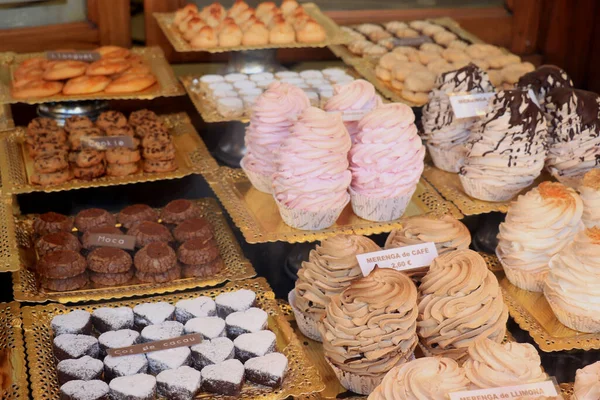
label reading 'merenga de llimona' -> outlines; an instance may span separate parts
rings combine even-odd
[[[450,400],[491,400],[514,399],[536,399],[540,397],[549,397],[563,399],[558,396],[555,383],[551,380],[541,382],[505,387],[464,391],[449,393]]]

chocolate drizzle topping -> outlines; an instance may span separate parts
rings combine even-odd
[[[572,81],[565,71],[554,65],[542,65],[535,70],[524,75],[520,78],[517,84],[517,87],[532,89],[538,99],[543,99],[552,89],[565,87],[570,88],[574,86]]]
[[[582,90],[567,88],[559,88],[553,90],[546,98],[546,110],[550,125],[549,131],[552,143],[568,142],[575,139],[584,132],[588,133],[591,138],[600,136],[600,97],[595,93]]]

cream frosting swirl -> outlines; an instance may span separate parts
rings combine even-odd
[[[468,390],[469,382],[464,371],[455,360],[443,357],[425,357],[417,359],[396,367],[389,371],[379,386],[369,396],[367,400],[449,400],[448,393]]]
[[[518,385],[543,381],[548,378],[541,368],[541,359],[535,347],[527,343],[508,342],[503,344],[484,338],[473,343],[468,350],[468,358],[463,365],[467,377],[471,382],[471,389],[482,389],[498,387]]]
[[[343,207],[349,200],[348,188],[351,181],[351,173],[348,169],[348,152],[351,146],[351,140],[342,122],[341,113],[328,113],[317,108],[309,107],[302,112],[294,125],[288,138],[284,140],[276,159],[276,172],[273,176],[273,193],[277,200],[288,208],[292,208],[313,211]]]
[[[459,250],[441,255],[433,261],[419,288],[419,310],[418,331],[422,344],[434,355],[441,355],[459,360],[466,357],[468,347],[476,340],[487,337],[498,342],[502,341],[505,333],[508,314],[497,279],[487,267],[485,260],[476,252],[469,250]]]
[[[574,385],[574,393],[577,400],[596,400],[600,398],[600,361],[599,361],[577,370],[576,373]]]
[[[340,294],[333,297],[327,307],[326,314],[319,326],[323,340],[323,347],[326,358],[336,367],[344,371],[365,376],[381,376],[400,363],[405,362],[411,355],[417,343],[416,327],[417,313],[417,291],[415,285],[404,273],[391,269],[382,269],[376,268],[368,276],[355,280]]]
[[[581,199],[575,191],[559,183],[551,182],[543,182],[539,186],[520,196],[510,205],[504,222],[500,224],[498,238],[497,254],[505,266],[543,275],[547,273],[549,260],[571,241],[575,235],[583,226],[581,219],[583,211],[583,204]]]
[[[425,147],[423,146],[414,123],[415,116],[411,108],[403,104],[393,103],[379,106],[364,116],[359,123],[355,141],[349,154],[352,177],[351,187],[355,192],[373,197],[390,198],[411,194],[415,189],[424,168]]]
[[[376,92],[374,86],[370,83],[362,79],[358,79],[346,84],[339,84],[334,86],[334,95],[328,100],[324,106],[324,110],[329,111],[369,111],[381,105],[382,101],[380,97]],[[353,137],[358,131],[359,120],[355,121],[345,121],[344,123],[351,137]]]
[[[582,220],[586,227],[600,226],[600,169],[593,169],[584,175],[579,191],[583,204],[583,211]]]
[[[519,90],[504,90],[498,92],[490,101],[490,105],[486,114],[473,128],[467,144],[467,153],[460,174],[489,186],[503,187],[507,190],[520,190],[532,184],[543,168],[547,152],[546,135],[546,122],[541,111],[531,100],[526,92]]]
[[[247,151],[242,161],[244,168],[261,174],[270,176],[275,172],[274,157],[278,152],[283,140],[289,136],[291,128],[296,118],[302,111],[310,106],[310,101],[302,90],[290,84],[278,82],[273,82],[264,93],[257,98],[252,107],[252,112],[249,126],[246,130],[245,141]]]
[[[296,296],[295,307],[301,311],[310,315],[313,319],[318,320],[323,315],[332,297],[340,293],[354,280],[363,275],[355,255],[381,250],[379,246],[367,237],[356,235],[337,235],[324,240],[310,252],[308,261],[302,263],[295,285]]]
[[[545,281],[544,293],[552,296],[552,301],[556,303],[569,314],[591,318],[600,323],[600,267],[600,226],[587,229],[576,234],[573,241],[567,245],[549,261],[549,271]]]

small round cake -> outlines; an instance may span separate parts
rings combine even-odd
[[[128,230],[127,234],[136,237],[136,247],[141,248],[151,243],[160,242],[168,243],[173,241],[173,237],[168,228],[158,222],[148,221],[142,221]]]
[[[131,256],[125,251],[123,249],[110,247],[102,247],[93,250],[87,257],[88,267],[90,270],[98,273],[110,274],[127,272],[131,268],[132,262]]]
[[[163,273],[175,267],[177,262],[177,257],[173,249],[167,244],[163,242],[154,242],[145,246],[136,253],[134,259],[134,263],[137,270],[143,273],[149,273],[154,274],[159,273]]]
[[[117,216],[117,222],[121,224],[124,228],[129,229],[135,225],[141,222],[146,221],[152,221],[156,222],[158,219],[158,213],[154,209],[147,205],[143,204],[134,204],[123,209]]]
[[[178,224],[188,219],[197,217],[199,215],[199,211],[196,205],[192,201],[184,199],[180,199],[172,201],[165,206],[161,212],[160,217],[164,223]]]
[[[91,208],[82,211],[77,214],[75,218],[75,225],[80,232],[85,232],[95,227],[109,225],[116,225],[116,218],[112,214],[105,210],[97,208]]]
[[[573,388],[576,400],[596,400],[600,398],[600,362],[596,362],[578,370],[577,369]]]
[[[38,262],[36,270],[42,277],[53,279],[62,279],[74,277],[84,273],[86,269],[86,260],[78,252],[71,250],[58,250],[49,253],[42,257]]]
[[[35,233],[41,236],[49,233],[60,232],[58,231],[70,232],[73,227],[73,219],[64,215],[57,213],[53,212],[50,212],[39,215],[34,221],[33,226]]]
[[[189,265],[206,264],[216,259],[219,255],[219,249],[215,240],[210,240],[206,241],[201,238],[196,238],[185,241],[179,248],[177,252],[177,256],[180,262]]]
[[[205,240],[205,241],[213,237],[212,229],[210,223],[206,219],[202,218],[191,218],[193,219],[188,219],[179,224],[173,231],[173,234],[176,240],[180,242],[184,242],[187,240],[194,238],[199,238]]]
[[[57,250],[71,250],[77,252],[81,250],[81,245],[79,241],[72,233],[63,231],[51,233],[45,235],[36,242],[35,247],[38,257],[42,257],[48,253]]]

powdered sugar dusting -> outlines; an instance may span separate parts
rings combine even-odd
[[[145,303],[135,306],[133,310],[138,316],[147,320],[152,324],[158,324],[170,318],[174,312],[175,307],[169,303],[163,302],[159,302],[157,303]]]
[[[122,394],[120,395],[130,396],[133,398],[143,398],[151,396],[155,392],[156,386],[156,380],[153,376],[145,374],[137,374],[135,375],[119,377],[112,380],[109,385],[111,392],[113,391]]]
[[[192,333],[200,333],[204,338],[209,339],[213,339],[224,335],[225,327],[225,321],[220,318],[216,317],[200,317],[189,320],[185,325],[185,332],[189,334]]]
[[[179,348],[174,348],[147,353],[148,360],[151,367],[157,367],[162,370],[167,369],[174,369],[186,364],[189,360],[191,353],[190,349],[187,347],[177,347]]]
[[[237,337],[234,341],[234,346],[239,349],[247,352],[261,356],[266,354],[274,345],[276,338],[274,333],[267,330],[259,331],[259,332],[243,334]]]
[[[136,343],[140,335],[138,332],[130,329],[123,329],[115,331],[109,331],[102,334],[97,338],[101,346],[112,349],[117,348],[130,346]]]
[[[235,359],[231,359],[218,364],[206,366],[201,372],[203,380],[213,380],[233,383],[234,384],[239,384],[242,380],[245,372],[244,367],[240,361]]]
[[[104,358],[104,365],[108,368],[113,371],[115,375],[122,376],[128,376],[140,373],[141,370],[145,372],[148,363],[145,354],[135,354],[126,356],[114,357],[109,355]]]
[[[97,318],[103,321],[106,325],[110,326],[112,330],[117,330],[125,328],[129,328],[133,326],[134,317],[132,308],[126,307],[121,307],[115,308],[103,307],[97,309],[93,311],[92,315]]]
[[[53,329],[56,336],[64,334],[76,334],[81,333],[85,326],[90,323],[90,313],[82,310],[75,310],[66,314],[58,315],[53,318],[51,322],[52,329]]]
[[[233,342],[229,339],[225,337],[220,337],[212,340],[208,340],[201,343],[197,345],[191,347],[191,350],[200,354],[205,358],[215,364],[219,363],[224,361],[232,355],[234,347]]]
[[[217,296],[215,300],[216,304],[222,306],[227,307],[235,311],[242,311],[246,310],[252,306],[255,302],[256,296],[255,292],[247,289],[242,289],[237,291],[223,293]]]
[[[81,380],[74,380],[66,383],[60,387],[61,392],[76,400],[97,400],[107,395],[109,391],[109,386],[104,382],[100,380],[85,381]]]
[[[161,323],[154,325],[150,325],[144,328],[141,333],[142,339],[145,341],[155,341],[169,339],[178,337],[183,334],[184,327],[181,323],[174,321],[165,321]]]
[[[183,366],[176,369],[167,370],[160,373],[156,376],[157,383],[160,385],[162,383],[166,384],[169,388],[171,390],[178,388],[183,389],[193,394],[197,392],[200,387],[201,381],[201,373],[193,368],[187,366]]]
[[[244,364],[245,368],[254,370],[260,373],[279,378],[283,377],[288,367],[288,360],[286,356],[280,353],[274,352],[276,353],[271,353],[264,356],[250,359]]]
[[[176,319],[181,322],[182,322],[195,317],[207,317],[216,315],[216,304],[211,298],[204,296],[193,299],[186,299],[178,301],[175,305],[176,309]]]
[[[80,379],[86,381],[93,379],[103,370],[103,362],[88,356],[84,356],[78,359],[69,359],[59,362],[57,366],[57,370],[69,375]]]
[[[227,325],[238,327],[249,332],[256,332],[266,328],[267,324],[268,314],[261,309],[253,307],[245,311],[237,312],[228,315],[225,320]]]
[[[98,344],[98,340],[94,337],[86,335],[64,334],[63,335],[57,336],[54,340],[54,344],[68,354],[72,358],[78,358],[82,356],[93,346]]]

